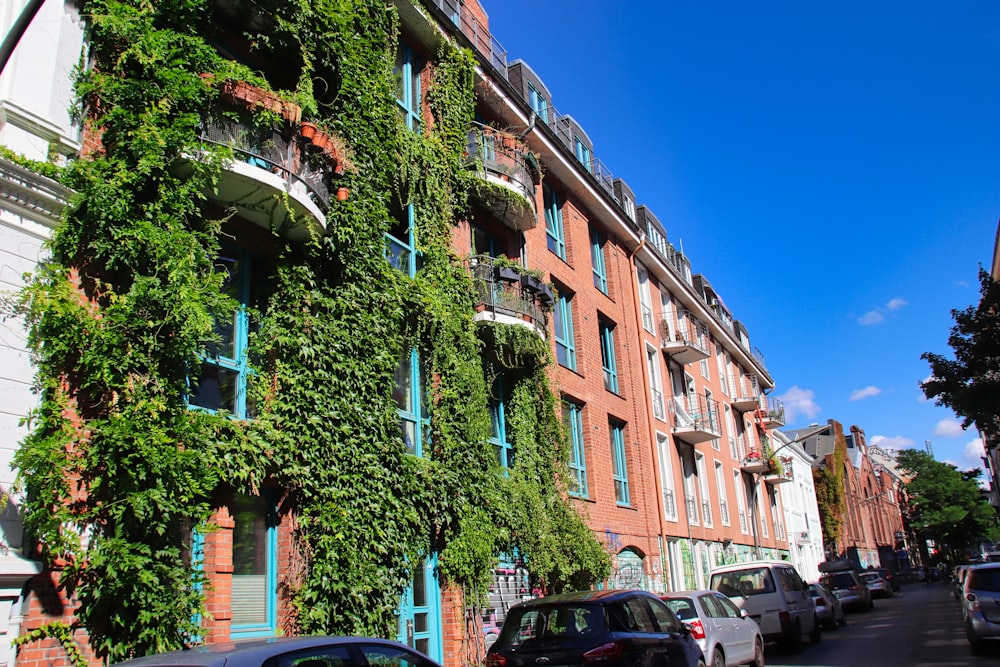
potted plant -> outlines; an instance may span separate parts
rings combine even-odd
[[[311,142],[316,134],[318,129],[316,125],[309,121],[302,121],[300,124],[300,133],[304,140]]]

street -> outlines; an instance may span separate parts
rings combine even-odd
[[[874,610],[868,613],[848,613],[848,625],[838,630],[824,631],[819,645],[806,643],[802,652],[795,654],[772,645],[766,646],[766,661],[768,665],[841,667],[918,667],[928,665],[950,665],[954,666],[1000,664],[1000,643],[993,645],[985,656],[972,655],[962,627],[960,604],[952,595],[950,586],[934,583],[928,585],[917,583],[904,586],[900,593],[889,599],[878,599]]]

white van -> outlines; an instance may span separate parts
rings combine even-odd
[[[801,648],[803,634],[807,634],[813,643],[820,641],[820,626],[816,617],[815,606],[807,585],[791,564],[785,561],[761,560],[724,566],[712,570],[710,587],[726,595],[758,623],[765,641],[776,641],[796,649]]]

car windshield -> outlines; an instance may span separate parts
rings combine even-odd
[[[748,596],[772,593],[776,590],[770,570],[766,567],[751,567],[749,568],[713,574],[711,580],[711,587],[729,597],[738,596]]]
[[[877,573],[865,573],[860,576],[868,583],[879,583],[881,579]]]
[[[604,622],[602,609],[599,605],[576,604],[568,604],[559,606],[512,609],[506,618],[497,642],[497,646],[517,646],[534,639],[570,637],[593,633],[604,632]]]
[[[666,604],[678,617],[682,621],[697,617],[691,598],[670,598],[663,600]]]
[[[969,575],[969,589],[981,591],[996,592],[1000,592],[1000,568],[990,568],[979,570],[972,570]]]

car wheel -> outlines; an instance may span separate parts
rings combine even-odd
[[[712,667],[726,667],[725,656],[721,647],[719,646],[715,646],[712,662]]]
[[[755,642],[755,656],[753,661],[749,663],[749,667],[765,667],[764,648],[762,638],[758,637]]]
[[[707,667],[706,664],[702,658],[699,658],[699,659],[697,663],[697,667]]]
[[[815,644],[821,642],[821,630],[820,625],[818,619],[814,617],[814,625],[813,629],[809,634],[809,638],[811,643]]]

